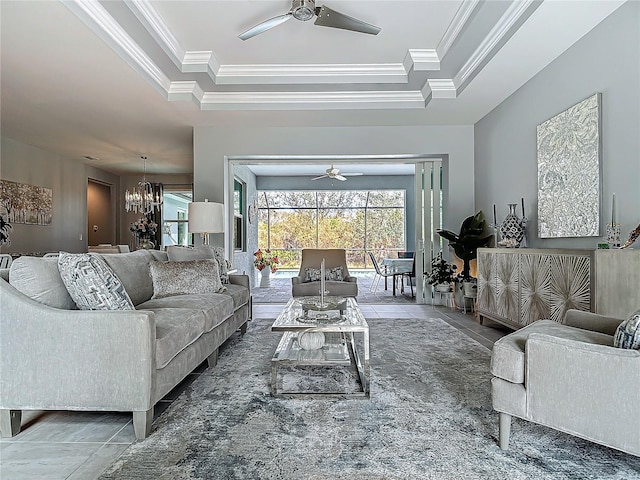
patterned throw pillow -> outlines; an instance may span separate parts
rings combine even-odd
[[[341,266],[330,268],[331,269],[325,269],[325,280],[332,281],[343,281],[343,267]],[[311,268],[307,267],[305,270],[305,282],[320,281],[321,277],[321,273],[320,269]]]
[[[640,350],[640,308],[630,316],[630,318],[622,322],[617,329],[614,336],[614,346],[620,348]]]
[[[177,295],[219,293],[225,291],[226,287],[221,284],[217,261],[213,259],[198,260],[175,262],[159,262],[155,261],[150,263],[150,271],[153,283],[153,299]]]
[[[229,261],[225,259],[225,252],[223,247],[213,247],[214,255],[218,263],[220,274],[221,282],[224,284],[229,284],[228,271],[230,269],[231,265]]]
[[[58,268],[63,282],[72,299],[81,310],[133,310],[136,309],[118,277],[102,258],[97,254],[72,254],[61,251],[58,260]]]

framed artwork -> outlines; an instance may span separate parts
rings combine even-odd
[[[0,216],[6,224],[14,224],[50,225],[52,220],[52,189],[41,187],[5,180],[0,180]]]
[[[538,198],[538,238],[589,237],[600,236],[601,134],[601,93],[596,93],[537,126]]]

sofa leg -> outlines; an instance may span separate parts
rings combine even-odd
[[[499,447],[503,450],[508,450],[511,422],[511,415],[504,413],[499,413]]]
[[[218,349],[216,349],[207,359],[208,366],[211,368],[216,366],[218,358]]]
[[[146,438],[150,435],[152,421],[153,419],[154,409],[153,407],[148,410],[144,411],[133,411],[133,421],[134,431],[136,438],[141,440]]]
[[[20,433],[21,425],[21,421],[22,411],[18,410],[0,409],[0,432],[2,435],[2,437],[12,437]]]
[[[245,334],[247,330],[248,322],[245,322],[240,328],[240,332],[243,336]]]

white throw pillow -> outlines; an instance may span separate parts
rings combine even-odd
[[[135,308],[121,281],[100,255],[96,254],[72,254],[61,251],[58,260],[58,268],[62,279],[72,299],[81,310],[134,310]]]

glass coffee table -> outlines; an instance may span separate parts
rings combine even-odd
[[[318,297],[298,297],[290,299],[284,309],[272,325],[272,331],[284,332],[271,360],[271,392],[274,396],[297,397],[325,397],[329,396],[341,398],[358,397],[370,398],[369,328],[354,298],[343,298],[326,296],[323,304]],[[282,380],[279,375],[279,368],[285,366],[318,366],[330,368],[334,366],[350,366],[355,372],[357,390],[339,390],[332,388],[320,391],[316,388],[312,389],[283,389]]]

